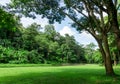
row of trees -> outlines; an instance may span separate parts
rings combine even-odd
[[[43,28],[41,28],[41,26],[35,23],[32,24],[26,28],[24,28],[20,22],[19,18],[7,12],[5,12],[1,7],[1,13],[0,20],[1,18],[0,27],[0,62],[3,63],[79,63],[86,62],[86,60],[84,54],[85,54],[83,46],[78,44],[75,40],[73,36],[69,36],[67,33],[65,36],[61,36],[58,32],[56,32],[53,25],[47,25]],[[44,28],[44,32],[42,31]]]
[[[95,45],[92,43],[91,43],[84,47],[77,42],[75,40],[73,36],[69,36],[67,33],[65,36],[61,36],[58,32],[56,32],[53,25],[47,25],[43,28],[39,25],[35,23],[34,23],[30,25],[26,28],[24,28],[20,22],[19,18],[7,12],[5,12],[1,7],[1,15],[0,20],[1,18],[0,27],[1,27],[0,30],[1,34],[0,35],[0,63],[102,63],[102,60],[100,56],[99,50],[95,50]],[[44,32],[43,30],[44,28]]]

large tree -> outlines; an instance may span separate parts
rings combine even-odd
[[[42,15],[42,17],[46,17],[48,18],[50,23],[54,23],[55,21],[60,22],[67,16],[73,21],[72,27],[73,26],[79,31],[84,30],[90,33],[96,40],[100,49],[102,56],[104,60],[106,72],[107,75],[114,75],[114,72],[112,67],[111,58],[108,42],[108,33],[111,29],[113,30],[116,37],[116,39],[118,43],[118,49],[119,47],[119,38],[120,36],[117,19],[117,10],[116,8],[117,0],[80,0],[30,0],[12,0],[12,3],[8,6],[13,7],[17,10],[17,12],[24,14],[26,16],[34,17],[36,13],[37,14]],[[105,13],[108,17],[108,22],[105,22],[104,17],[104,15]]]

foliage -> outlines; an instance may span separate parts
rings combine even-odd
[[[95,44],[93,43],[89,43],[91,44],[86,45],[85,50],[85,54],[86,52],[85,56],[89,64],[90,63],[94,63],[93,59],[94,61],[93,57],[95,50]]]
[[[29,62],[27,63],[35,63],[36,64],[40,63],[44,63],[44,61],[41,55],[42,54],[40,54],[35,50],[30,51],[27,55],[27,58]]]
[[[4,33],[4,35],[5,36],[0,36],[0,47],[1,51],[0,56],[0,63],[14,63],[18,64],[23,63],[60,63],[78,63],[85,59],[84,56],[84,50],[82,50],[82,46],[79,45],[75,40],[73,36],[66,35],[65,37],[61,36],[58,32],[56,32],[53,25],[46,25],[44,29],[46,30],[43,32],[39,31],[42,29],[41,26],[35,23],[34,23],[30,25],[26,28],[22,27],[19,22],[19,18],[18,20],[14,20],[14,17],[11,16],[10,18],[8,17],[8,19],[11,19],[15,22],[17,22],[13,24],[10,28],[11,24],[8,24],[7,20],[4,18],[0,18],[4,20],[5,24],[9,25],[10,26],[5,28],[7,29],[4,29],[4,25],[2,22],[1,29],[6,30],[4,31],[0,30],[3,32],[0,34],[3,35],[2,33]],[[12,15],[4,11],[2,12],[6,14],[6,17]],[[13,30],[14,26],[16,28],[14,32]],[[9,31],[9,35],[8,35],[8,31]],[[10,36],[8,37],[6,36]],[[80,53],[79,51],[80,49]]]
[[[13,49],[15,48],[10,47],[6,47],[0,46],[0,53],[1,51],[0,58],[0,62],[3,63],[27,63],[27,58],[26,60],[27,52],[28,51],[18,50]]]
[[[102,57],[99,51],[100,50],[95,50],[93,54],[93,58],[92,56],[93,60],[93,62],[98,64],[102,64],[103,62]]]
[[[1,13],[0,18],[0,31],[1,35],[0,33],[0,39],[12,39],[14,35],[16,30],[17,30],[17,26],[20,25],[19,22],[19,18],[16,17],[16,16],[9,13],[5,11],[1,8],[0,9],[0,15]]]

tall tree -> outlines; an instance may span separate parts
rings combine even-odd
[[[14,36],[15,32],[16,31],[19,24],[19,18],[18,18],[13,14],[11,14],[7,12],[1,8],[0,9],[0,15],[1,13],[0,18],[0,31],[1,35],[0,33],[0,39],[10,39]]]
[[[22,36],[23,40],[23,48],[29,50],[30,51],[38,48],[38,44],[36,42],[35,38],[38,34],[39,36],[39,29],[41,28],[40,25],[39,25],[35,23],[34,23],[30,25],[25,29],[24,28]]]
[[[21,31],[20,33],[21,27],[20,18],[14,15],[15,14],[10,14],[10,13],[5,11],[4,9],[0,8],[0,15],[1,13],[0,18],[0,43],[1,45],[6,47],[11,46],[13,46],[17,48],[18,46],[16,45],[20,43],[21,45]]]
[[[53,25],[46,25],[45,28],[45,32],[46,36],[48,39],[53,41],[54,42],[56,38],[57,33]]]

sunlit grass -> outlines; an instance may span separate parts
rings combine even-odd
[[[12,67],[14,66],[12,65],[7,65],[7,67],[3,67],[5,65],[0,65],[1,66],[2,66],[0,69],[0,84],[120,84],[120,77],[109,77],[105,76],[105,71],[103,66],[95,65],[85,65],[69,66],[44,66],[43,68],[43,65],[26,65],[22,64],[24,65],[14,65],[16,67]],[[120,67],[118,66],[116,67],[114,67],[116,72],[116,73],[120,74]],[[11,67],[8,67],[9,66]]]

